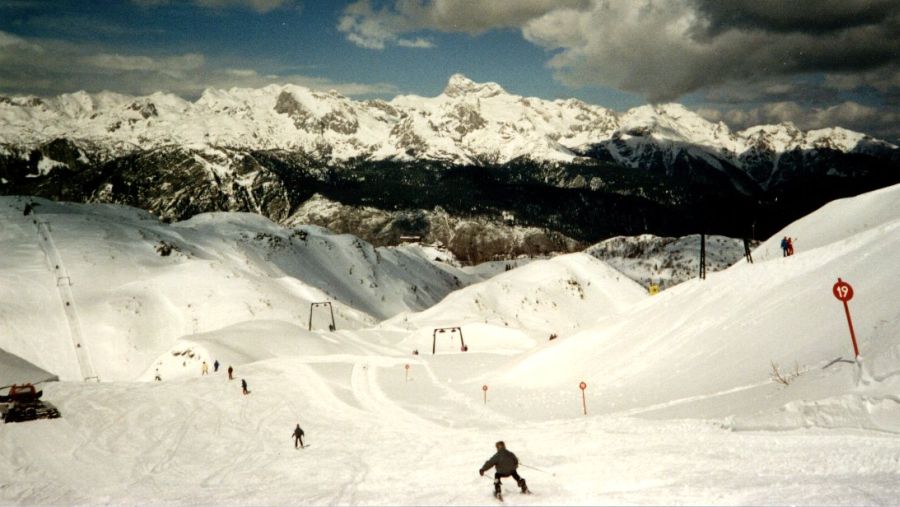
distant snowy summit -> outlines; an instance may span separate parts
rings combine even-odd
[[[57,138],[95,145],[112,156],[173,145],[189,149],[227,148],[295,151],[331,161],[364,160],[430,160],[461,164],[503,164],[522,158],[540,162],[576,162],[584,156],[633,167],[663,164],[671,172],[682,157],[697,159],[718,168],[733,166],[749,173],[764,187],[772,179],[774,162],[780,153],[815,150],[830,150],[843,153],[872,153],[895,152],[897,146],[839,127],[802,132],[790,123],[760,126],[733,133],[724,123],[712,123],[679,104],[646,105],[621,113],[573,99],[552,101],[509,94],[497,83],[477,83],[456,73],[437,97],[399,96],[390,101],[355,101],[334,92],[320,92],[293,85],[272,85],[258,89],[233,88],[228,90],[207,89],[194,103],[164,92],[138,98],[109,92],[64,94],[54,98],[0,96],[0,144],[30,149]]]

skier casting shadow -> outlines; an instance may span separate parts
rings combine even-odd
[[[295,443],[295,449],[299,447],[302,448],[304,447],[303,440],[304,432],[298,424],[297,424],[295,429],[292,435],[294,439]]]
[[[501,488],[501,478],[510,476],[515,479],[523,494],[529,493],[525,479],[520,477],[517,472],[518,460],[515,454],[507,450],[503,441],[499,441],[495,444],[497,451],[482,467],[478,472],[482,477],[486,471],[492,467],[496,467],[494,485],[494,496],[502,501]]]

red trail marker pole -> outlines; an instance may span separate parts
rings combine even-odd
[[[486,404],[488,387],[487,385],[483,385],[482,387],[484,400],[484,404]]]
[[[587,386],[586,382],[581,381],[579,385],[582,394],[583,410],[584,415],[587,415],[586,407],[585,390]]]
[[[858,358],[859,352],[851,317],[848,305],[848,301],[853,298],[854,293],[851,285],[838,278],[838,282],[833,285],[833,293],[835,297],[843,303],[846,317],[848,324],[852,342],[854,349],[855,357]]]
[[[408,375],[410,367],[410,365],[409,364],[405,364],[405,379],[407,383],[408,381]]]

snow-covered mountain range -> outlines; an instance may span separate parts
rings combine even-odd
[[[621,113],[573,99],[552,101],[510,94],[495,83],[475,83],[461,74],[452,75],[443,93],[435,97],[399,96],[391,100],[355,101],[334,92],[319,92],[295,85],[272,85],[259,89],[208,89],[194,103],[171,94],[158,93],[140,98],[107,92],[92,94],[81,92],[45,99],[34,97],[0,97],[0,144],[32,148],[59,137],[100,147],[107,157],[173,145],[199,150],[218,147],[297,151],[332,160],[370,159],[375,160],[440,160],[456,164],[505,163],[522,157],[540,161],[573,161],[599,144],[610,159],[631,167],[640,167],[648,156],[649,145],[665,151],[664,161],[672,165],[681,152],[709,160],[713,165],[723,161],[748,170],[790,151],[828,149],[852,154],[897,149],[891,144],[839,127],[802,132],[790,123],[760,126],[733,133],[724,123],[711,123],[679,104],[646,105]],[[48,170],[54,162],[47,159],[41,170]],[[761,184],[769,181],[758,174]]]
[[[457,73],[437,97],[399,96],[389,101],[359,101],[288,84],[255,89],[207,90],[194,102],[163,92],[139,98],[112,93],[71,93],[52,98],[0,96],[0,194],[35,195],[66,201],[119,203],[138,207],[170,220],[183,220],[207,211],[245,211],[261,214],[279,223],[309,223],[358,236],[377,245],[397,244],[401,236],[419,236],[430,242],[444,242],[459,258],[478,263],[496,256],[571,251],[613,236],[649,233],[668,237],[702,232],[745,238],[753,228],[763,237],[831,200],[900,182],[900,152],[895,145],[838,127],[804,132],[789,124],[761,126],[735,132],[722,123],[709,122],[679,104],[647,105],[621,113],[572,99],[552,101],[509,94],[496,83],[476,83]],[[489,245],[476,239],[487,231],[493,239]]]

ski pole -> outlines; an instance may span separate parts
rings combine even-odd
[[[546,471],[539,468],[527,465],[520,462],[519,465],[520,466],[534,470],[551,475],[555,477],[556,475],[555,473]]]

